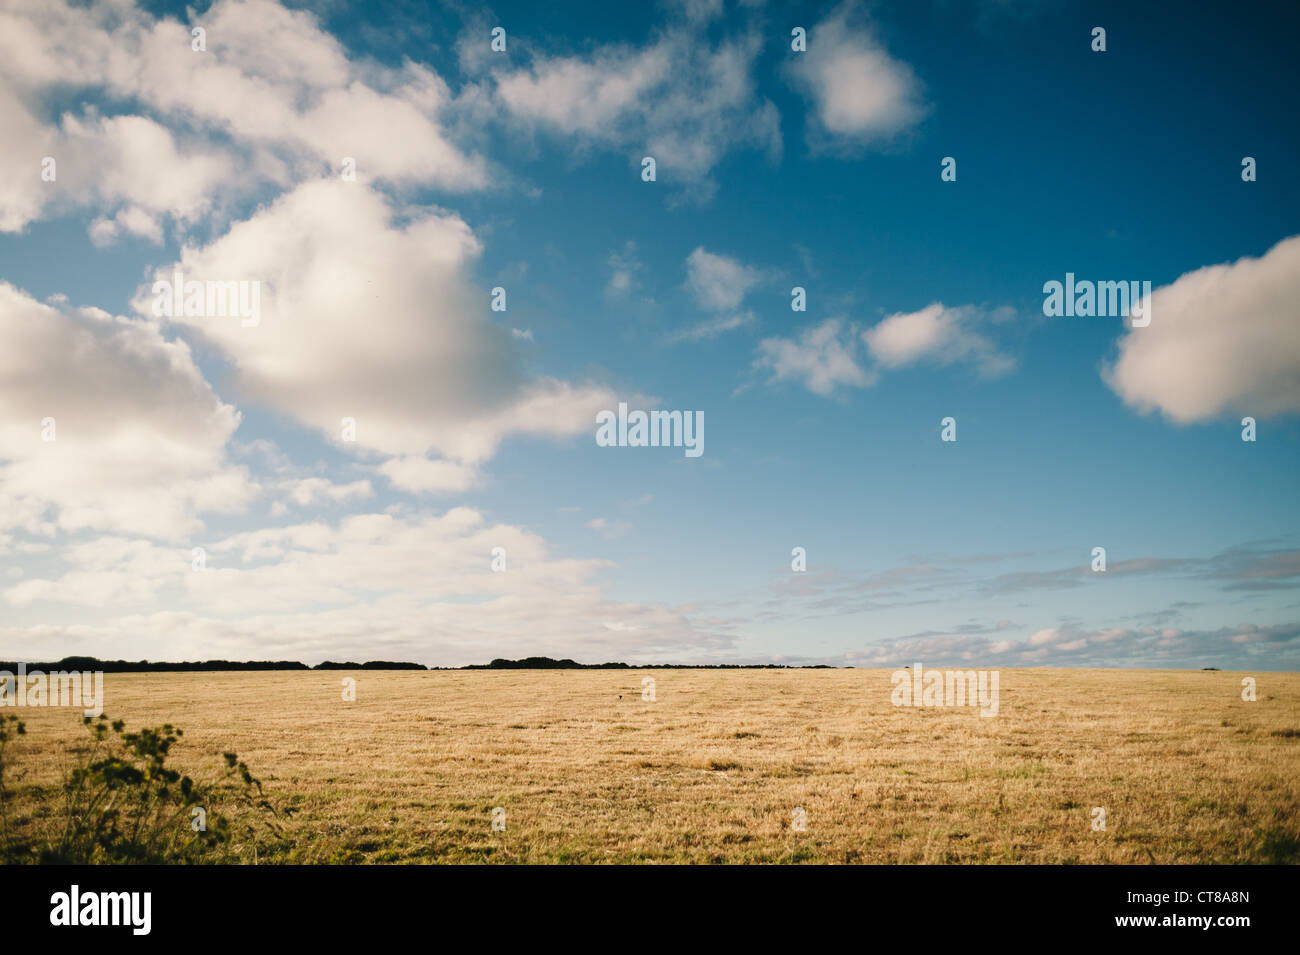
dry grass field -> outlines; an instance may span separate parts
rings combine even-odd
[[[999,715],[982,719],[975,708],[894,708],[888,670],[301,672],[107,675],[105,711],[134,729],[171,722],[186,730],[173,759],[186,772],[215,774],[221,750],[237,750],[279,805],[294,809],[288,828],[301,861],[432,862],[1224,863],[1297,861],[1300,826],[1300,674],[1258,674],[1258,701],[1241,701],[1241,674],[1222,672],[1002,670]],[[8,780],[23,817],[39,814],[54,800],[70,746],[85,737],[78,710],[22,709],[28,732],[13,748],[22,776]],[[274,861],[263,846],[243,844],[243,860]],[[342,677],[356,677],[357,701],[341,701]],[[1106,831],[1092,831],[1092,807],[1106,809]],[[491,830],[492,807],[506,810],[506,831]],[[641,680],[656,679],[656,700],[642,701]],[[795,806],[806,811],[806,832],[791,828]]]

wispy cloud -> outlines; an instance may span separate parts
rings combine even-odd
[[[780,120],[775,106],[756,92],[755,65],[762,46],[762,34],[752,29],[711,43],[707,32],[689,18],[665,29],[647,45],[603,44],[585,56],[536,54],[528,67],[495,72],[495,97],[513,121],[523,121],[578,150],[614,149],[638,165],[645,154],[656,158],[658,180],[690,191],[696,198],[708,198],[714,189],[711,171],[733,147],[757,148],[776,158],[781,152]]]

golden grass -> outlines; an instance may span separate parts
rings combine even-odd
[[[135,728],[171,722],[186,730],[173,761],[185,771],[216,770],[220,751],[236,750],[278,803],[296,809],[289,828],[306,859],[377,862],[530,862],[1213,863],[1297,861],[1300,809],[1300,674],[1258,674],[1258,702],[1241,701],[1241,673],[1032,669],[1001,671],[1000,714],[982,719],[975,708],[894,708],[888,670],[310,672],[107,675],[105,712]],[[20,806],[51,799],[71,745],[86,733],[74,709],[22,709],[29,732],[11,750],[26,772],[15,788]],[[507,810],[507,831],[492,832],[489,813],[497,805]],[[342,702],[340,680],[357,678],[357,701]],[[1092,807],[1106,809],[1106,832],[1092,831]],[[641,679],[656,679],[656,701],[641,700]],[[806,810],[807,831],[791,830],[795,806]]]

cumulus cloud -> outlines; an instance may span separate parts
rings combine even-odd
[[[97,219],[90,226],[89,235],[97,246],[110,245],[123,233],[143,238],[154,244],[161,244],[163,240],[163,225],[156,216],[138,206],[129,206],[121,209],[111,218],[105,216]]]
[[[186,219],[200,211],[215,190],[246,192],[258,183],[287,184],[304,176],[337,171],[343,156],[355,158],[358,179],[459,190],[484,188],[488,183],[487,165],[452,141],[443,120],[454,104],[447,83],[426,68],[410,62],[395,70],[351,58],[310,12],[290,10],[271,0],[219,0],[190,23],[152,16],[114,0],[81,3],[14,0],[0,12],[0,119],[9,133],[0,143],[0,230],[15,231],[61,202],[112,206],[123,204]],[[137,113],[102,117],[92,108],[47,121],[40,112],[54,91],[68,89],[131,105]],[[61,167],[55,183],[42,182],[37,173],[41,155],[52,155]],[[191,25],[206,30],[207,51],[192,50]],[[101,242],[114,236],[103,224],[95,233]]]
[[[467,273],[481,246],[466,223],[453,213],[417,210],[398,222],[389,200],[359,183],[323,180],[304,184],[206,246],[184,248],[177,266],[187,278],[199,281],[261,281],[261,323],[248,328],[239,320],[184,315],[172,317],[220,349],[234,364],[234,383],[241,398],[275,409],[339,442],[343,418],[355,420],[355,447],[395,457],[447,456],[472,465],[490,456],[504,436],[514,433],[566,436],[590,430],[595,411],[612,405],[607,389],[533,376],[525,369],[515,336],[488,320],[488,295],[469,281]],[[385,472],[400,485],[412,486],[420,481],[408,461]],[[135,298],[136,309],[148,315],[154,303],[150,286],[144,286]]]
[[[761,340],[754,364],[756,368],[770,371],[770,381],[789,381],[802,384],[815,394],[828,397],[840,386],[860,388],[874,384],[877,377],[860,366],[860,340],[856,329],[840,318],[832,318],[803,330],[796,339],[773,337]]]
[[[212,392],[184,342],[165,340],[154,323],[112,316],[98,309],[60,310],[38,302],[9,284],[0,283],[0,388],[0,528],[19,527],[36,534],[92,529],[181,538],[202,528],[199,512],[233,512],[247,506],[258,492],[247,471],[228,462],[225,447],[241,421],[238,412]]]
[[[809,144],[815,149],[856,149],[877,141],[888,141],[921,120],[926,111],[919,82],[910,66],[890,55],[858,9],[857,3],[844,3],[809,31],[807,51],[795,55],[787,68],[787,77],[808,100],[811,106],[806,128]]]
[[[1279,242],[1261,257],[1199,268],[1152,292],[1150,325],[1129,328],[1119,343],[1118,358],[1102,372],[1105,382],[1130,406],[1144,413],[1158,411],[1179,424],[1208,420],[1227,414],[1259,417],[1300,412],[1300,327],[1296,320],[1296,303],[1300,298],[1300,235]]]
[[[158,216],[165,215],[180,221],[191,221],[210,208],[211,194],[233,176],[237,165],[222,152],[192,140],[183,147],[172,131],[148,118],[133,115],[109,117],[64,115],[57,124],[44,124],[33,116],[0,78],[0,122],[9,132],[0,143],[0,231],[17,231],[47,212],[58,212],[84,205],[117,210],[115,217],[102,217],[90,233],[102,245],[124,231],[158,241],[162,237]],[[46,180],[42,163],[52,160]]]
[[[770,372],[769,382],[789,381],[801,384],[817,395],[830,396],[840,387],[863,388],[875,385],[881,372],[920,363],[944,366],[961,363],[972,365],[981,377],[994,378],[1012,370],[1016,362],[978,328],[981,323],[1005,321],[1012,312],[1005,308],[990,311],[972,306],[949,307],[937,302],[918,311],[890,315],[869,329],[836,317],[806,328],[793,338],[771,337],[760,342],[754,368]]]
[[[996,377],[1009,372],[1016,364],[1011,357],[1003,353],[985,336],[973,328],[982,317],[981,311],[972,306],[948,307],[936,302],[916,312],[892,314],[862,334],[874,359],[886,368],[897,368],[924,361],[942,365],[971,363],[983,377]]]

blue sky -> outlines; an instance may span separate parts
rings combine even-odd
[[[1286,3],[1187,15],[1178,4],[934,3],[385,6],[218,3],[209,6],[11,4],[0,50],[0,118],[13,132],[0,147],[0,326],[9,345],[0,377],[0,656],[399,658],[446,666],[533,653],[635,661],[1296,668],[1299,658],[1300,256],[1293,65],[1300,15]],[[199,279],[263,282],[262,321],[151,314],[150,283],[177,263]],[[703,412],[706,450],[596,446],[594,412],[617,404]],[[1152,321],[1043,315],[1043,284],[1066,276],[1152,283]],[[358,440],[341,441],[336,421],[355,415]],[[339,176],[341,157],[357,159],[357,182]],[[807,311],[791,311],[792,287],[807,289]],[[55,182],[39,177],[45,155],[59,161]],[[493,287],[507,290],[506,311],[488,308]],[[791,570],[791,548],[806,548],[807,570]],[[791,50],[791,28],[807,30],[807,50]],[[45,416],[57,419],[57,440],[40,441]],[[940,440],[944,417],[956,418],[957,441]],[[956,181],[940,180],[942,158],[956,159]],[[656,157],[656,182],[641,180],[645,155]],[[1257,419],[1257,440],[1241,440],[1245,415]]]

